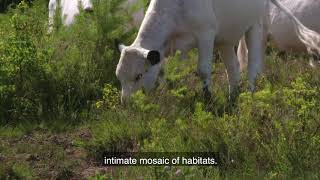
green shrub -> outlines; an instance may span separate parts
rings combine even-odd
[[[106,84],[103,90],[103,99],[99,101],[97,101],[95,105],[97,109],[105,108],[112,109],[116,109],[120,102],[120,94],[118,90],[116,88],[109,84]]]

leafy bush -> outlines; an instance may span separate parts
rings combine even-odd
[[[103,90],[103,99],[99,101],[95,102],[97,103],[95,104],[97,109],[105,108],[112,109],[116,109],[119,104],[120,100],[120,94],[118,90],[116,88],[109,84],[106,84]]]

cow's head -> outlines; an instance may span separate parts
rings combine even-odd
[[[130,96],[130,95],[138,90],[143,89],[146,91],[150,91],[155,85],[156,80],[160,70],[160,56],[161,56],[159,52],[155,50],[148,50],[143,48],[128,46],[121,44],[117,44],[118,48],[121,53],[120,59],[116,71],[116,75],[122,86],[121,99],[122,102],[126,101]]]
[[[93,10],[93,6],[91,0],[80,0],[81,4],[81,5],[85,11],[90,12],[94,11]]]

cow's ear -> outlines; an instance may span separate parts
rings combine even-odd
[[[124,44],[120,43],[118,39],[115,39],[114,42],[115,45],[117,50],[118,50],[119,53],[123,52],[122,51],[126,46]]]
[[[149,61],[151,65],[155,65],[159,63],[160,61],[160,54],[159,52],[155,50],[152,50],[148,52],[147,56],[147,60]]]

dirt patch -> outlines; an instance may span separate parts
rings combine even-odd
[[[19,138],[4,138],[0,139],[0,160],[3,164],[5,168],[0,176],[9,176],[6,174],[11,173],[11,170],[16,163],[24,163],[33,174],[33,178],[42,179],[86,179],[91,176],[94,176],[96,172],[104,173],[109,169],[107,168],[97,166],[93,160],[89,158],[86,150],[77,143],[77,141],[88,141],[93,137],[88,129],[83,129],[63,134],[50,134],[39,131],[33,133]]]

